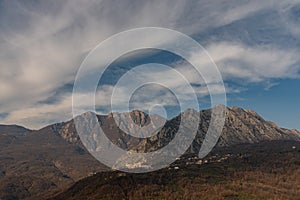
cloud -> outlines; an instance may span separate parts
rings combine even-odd
[[[289,31],[292,35],[293,36],[299,39],[300,37],[300,26],[299,28],[300,16],[299,14],[300,10],[300,6],[299,1],[295,1],[291,0],[292,1],[283,1],[279,3],[278,7],[278,11],[283,21],[284,28],[288,29]]]
[[[64,96],[59,103],[53,104],[48,104],[38,105],[30,107],[19,108],[19,109],[12,111],[3,119],[3,122],[7,124],[18,124],[24,126],[29,127],[33,129],[38,129],[42,127],[51,123],[56,123],[61,121],[65,121],[69,119],[71,119],[72,115],[71,113],[72,107],[72,102],[71,95],[67,96]]]
[[[1,123],[17,123],[32,127],[41,127],[51,122],[64,120],[71,117],[71,94],[59,95],[59,99],[54,102],[46,102],[67,84],[72,84],[79,66],[87,53],[99,43],[111,35],[127,29],[145,26],[159,26],[174,29],[193,36],[214,30],[215,34],[210,37],[218,37],[218,30],[238,21],[244,20],[269,10],[279,13],[280,18],[278,23],[295,38],[299,38],[298,21],[297,9],[299,8],[299,0],[290,0],[274,4],[273,0],[261,1],[255,0],[244,2],[234,0],[192,1],[188,0],[166,1],[98,1],[94,0],[86,1],[15,1],[1,1],[0,13],[0,113],[7,113],[1,118]],[[219,67],[225,80],[239,79],[249,82],[263,82],[275,78],[299,78],[299,48],[280,48],[276,45],[269,44],[267,45],[255,43],[251,45],[246,44],[243,40],[229,41],[225,40],[220,43],[214,43],[209,36],[205,46]],[[192,70],[185,72],[192,83],[199,83],[199,79]],[[232,86],[228,85],[228,92],[239,92]],[[232,36],[233,40],[241,34],[250,34],[239,32]],[[169,38],[161,37],[162,43],[167,42]],[[172,80],[174,85],[180,86],[180,82]],[[206,94],[203,88],[198,88],[201,94]],[[202,61],[198,56],[192,59]],[[272,34],[272,24],[268,33]],[[106,98],[105,93],[101,98]],[[105,53],[110,54],[109,49]],[[176,67],[181,68],[180,63]]]
[[[254,47],[236,43],[221,42],[223,43],[213,44],[208,47],[208,51],[218,66],[225,80],[235,79],[233,78],[239,79],[243,81],[254,82],[260,82],[275,78],[299,78],[300,64],[300,60],[299,55],[300,51],[297,49],[280,49],[267,45],[266,46],[262,45]]]

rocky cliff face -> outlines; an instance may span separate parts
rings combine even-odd
[[[124,113],[117,113],[106,115],[99,115],[98,120],[101,127],[109,139],[115,144],[124,149],[141,152],[147,152],[154,151],[166,145],[173,139],[179,128],[181,121],[181,117],[180,115],[170,120],[166,120],[159,116],[148,116],[146,113],[136,110],[126,114],[133,120],[130,122],[141,127],[149,125],[153,119],[164,122],[162,128],[158,127],[160,131],[152,136],[147,138],[137,138],[125,133],[128,132],[133,133],[133,124],[127,121],[126,124],[124,120],[128,119]],[[300,133],[296,130],[289,130],[281,128],[274,123],[265,120],[255,112],[250,110],[245,110],[238,107],[233,107],[229,108],[226,108],[226,115],[225,124],[221,136],[216,146],[227,146],[244,143],[256,143],[261,141],[278,140],[300,140]],[[191,152],[198,152],[207,132],[211,118],[211,110],[209,109],[198,112],[194,110],[189,112],[188,120],[184,122],[187,123],[192,122],[196,116],[200,116],[200,121],[197,134],[194,141],[189,150]],[[80,142],[80,140],[72,120],[66,123],[53,125],[53,129],[57,131],[66,141],[73,143]],[[186,135],[191,130],[185,129]],[[122,129],[118,128],[123,125]]]
[[[295,130],[289,130],[281,128],[274,123],[265,120],[255,112],[251,110],[245,110],[241,108],[237,107],[226,108],[226,115],[225,124],[221,135],[218,142],[217,146],[228,146],[237,144],[248,143],[257,143],[261,141],[280,140],[300,140],[300,133]],[[206,133],[210,118],[210,110],[200,111],[202,122],[200,125],[200,128],[193,145],[194,151],[198,151],[199,145],[201,145],[203,136]]]
[[[298,131],[281,128],[274,123],[265,120],[255,112],[251,110],[246,110],[237,107],[227,108],[227,113],[226,124],[224,128],[223,133],[220,139],[220,144],[229,146],[228,145],[240,143],[255,143],[260,141],[271,140],[283,140],[281,139],[290,140],[300,140],[300,135]]]
[[[68,142],[71,143],[79,143],[80,141],[79,134],[78,136],[74,123],[74,121],[72,120],[66,123],[58,123],[51,126],[52,130],[57,133]]]

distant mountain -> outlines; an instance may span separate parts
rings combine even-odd
[[[289,130],[281,128],[274,123],[265,120],[255,112],[250,110],[245,110],[241,108],[235,107],[230,108],[226,108],[226,115],[225,124],[220,138],[217,144],[219,147],[245,143],[256,143],[261,141],[280,140],[300,140],[300,133],[296,130]],[[180,116],[177,116],[166,123],[165,127],[155,136],[152,138],[147,139],[147,141],[151,141],[151,143],[146,142],[141,145],[139,145],[138,149],[144,151],[154,151],[154,150],[162,147],[171,141],[175,135],[177,130],[180,123]],[[194,111],[190,117],[193,118],[193,115],[199,115],[201,120],[200,121],[199,128],[197,134],[193,143],[190,148],[189,152],[198,152],[200,148],[206,133],[208,129],[211,117],[211,109],[198,112]]]
[[[14,125],[0,125],[0,148],[4,148],[4,147],[9,145],[15,141],[16,139],[17,141],[17,137],[21,136],[25,136],[27,134],[31,132],[31,130],[25,128],[20,126]]]
[[[261,141],[280,140],[300,140],[300,132],[296,130],[289,130],[278,126],[274,123],[265,120],[255,112],[251,110],[247,110],[237,107],[232,107],[230,108],[226,108],[226,113],[225,124],[220,138],[218,142],[217,146],[227,146],[244,143],[256,143]],[[159,121],[166,122],[159,132],[155,135],[145,139],[137,138],[127,134],[119,128],[118,128],[120,124],[127,124],[127,127],[122,127],[129,132],[135,131],[132,128],[132,124],[126,121],[126,123],[121,120],[128,119],[120,117],[125,113],[115,113],[116,118],[122,119],[116,124],[113,114],[105,115],[99,115],[97,116],[99,124],[107,136],[112,142],[125,149],[141,152],[145,152],[154,151],[168,144],[174,137],[179,127],[181,120],[181,115],[179,115],[170,120],[166,120],[159,116],[151,116],[141,111],[135,110],[129,113],[134,123],[143,126],[148,125],[153,118]],[[198,152],[208,129],[211,117],[211,109],[199,111],[189,110],[188,118],[192,121],[197,115],[200,117],[200,121],[198,131],[194,141],[189,151],[192,152]],[[72,143],[76,143],[80,140],[75,128],[74,121],[72,120],[69,122],[53,125],[53,129],[57,131],[66,140]],[[83,114],[81,120],[89,120],[90,115]],[[188,134],[189,130],[185,130]]]
[[[21,127],[13,126],[0,126],[0,137],[1,141],[0,152],[0,199],[33,199],[49,197],[64,190],[77,181],[81,179],[97,172],[109,169],[92,157],[82,144],[78,135],[74,123],[74,119],[67,122],[59,123],[48,126],[39,130],[31,131]],[[157,115],[150,116],[143,112],[135,110],[129,113],[113,113],[121,120],[115,122],[113,114],[105,115],[98,115],[97,120],[107,136],[112,142],[124,149],[133,151],[144,152],[154,151],[164,146],[174,138],[180,123],[180,115],[170,120],[166,120]],[[241,108],[234,107],[230,108],[226,108],[226,119],[224,129],[216,147],[228,147],[239,144],[278,140],[289,140],[300,141],[300,133],[295,130],[289,130],[281,128],[271,122],[266,121],[253,111],[245,110]],[[127,134],[117,126],[123,124],[122,120],[127,120],[121,116],[128,115],[132,117],[133,123],[143,126],[148,125],[153,120],[158,120],[166,123],[156,135],[143,139],[134,137]],[[199,128],[195,140],[187,152],[187,154],[198,152],[202,143],[210,121],[210,116],[211,110],[198,111],[192,110],[187,110],[190,121],[197,115],[200,116]],[[84,120],[89,120],[87,113],[80,116]],[[122,127],[127,130],[131,130],[131,125]],[[184,130],[188,134],[189,130]]]
[[[18,136],[24,135],[30,132],[32,131],[21,126],[15,125],[0,125],[0,135]]]

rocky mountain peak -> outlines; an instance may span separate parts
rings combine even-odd
[[[71,143],[76,143],[80,142],[80,139],[75,127],[74,121],[72,120],[68,122],[58,123],[51,126],[52,130],[60,135],[64,139],[68,142]]]
[[[131,118],[135,124],[142,126],[142,127],[149,124],[151,121],[151,119],[148,114],[142,111],[137,110],[133,110],[129,113],[131,117]]]
[[[211,109],[204,110],[199,112],[193,109],[189,109],[170,120],[164,121],[165,119],[157,115],[153,115],[149,116],[147,113],[137,110],[133,110],[128,113],[112,113],[108,115],[104,115],[98,116],[98,120],[106,135],[116,144],[123,148],[137,150],[142,152],[153,151],[162,147],[170,142],[176,133],[181,122],[181,115],[183,114],[189,119],[184,122],[189,123],[195,121],[196,117],[200,117],[200,122],[197,135],[191,147],[192,152],[199,150],[204,139],[210,124],[211,114]],[[233,107],[229,108],[226,108],[225,124],[220,138],[219,139],[218,146],[227,146],[244,143],[256,143],[261,141],[278,140],[300,140],[300,133],[296,130],[290,130],[281,128],[274,123],[265,120],[257,113],[251,110],[247,110],[237,107]],[[127,134],[127,133],[132,131],[133,127],[128,121],[128,114],[134,123],[142,127],[151,124],[151,119],[161,121],[165,124],[155,136],[143,139],[139,139]],[[74,143],[79,142],[80,140],[75,128],[73,121],[68,121],[70,122],[53,125],[53,129],[57,131],[63,138],[69,142]],[[187,135],[190,130],[186,130]],[[123,126],[122,130],[118,127]]]

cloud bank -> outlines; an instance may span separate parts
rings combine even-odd
[[[193,1],[187,0],[169,1],[96,1],[92,0],[88,1],[71,0],[67,1],[7,1],[0,2],[0,109],[1,123],[16,123],[32,128],[38,128],[50,123],[65,120],[72,117],[71,89],[63,90],[67,85],[72,85],[77,71],[86,54],[100,42],[113,34],[132,28],[148,26],[156,26],[174,29],[180,31],[193,37],[203,45],[217,64],[225,81],[256,83],[264,83],[274,79],[299,78],[300,30],[297,25],[300,19],[299,11],[300,7],[299,0],[289,0],[279,3],[271,0],[261,1],[254,0],[243,2],[235,0],[207,1]],[[106,92],[111,89],[108,84],[105,89],[97,95],[97,99],[105,101],[108,96]],[[227,85],[227,92],[240,92],[234,85]],[[203,96],[207,95],[205,88],[197,88]],[[162,43],[168,39],[161,37]],[[47,101],[53,97],[56,101]],[[194,57],[190,59],[202,59],[199,57]],[[192,71],[189,78],[193,78]],[[176,67],[181,68],[178,62]]]

